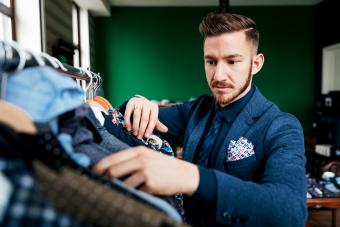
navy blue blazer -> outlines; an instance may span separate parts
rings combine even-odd
[[[281,112],[277,106],[268,100],[255,87],[255,92],[250,100],[234,121],[218,153],[216,164],[213,168],[213,172],[216,178],[216,201],[213,201],[215,213],[212,220],[205,220],[206,225],[211,226],[227,225],[238,226],[304,226],[307,217],[306,198],[307,189],[305,173],[305,156],[303,131],[299,122],[293,115]],[[212,96],[202,96],[194,101],[170,107],[161,108],[159,112],[159,118],[169,129],[168,133],[170,137],[183,139],[183,159],[191,163],[207,123],[210,113],[216,104]],[[254,155],[235,161],[227,161],[228,148],[232,140],[237,141],[242,137],[253,145]],[[194,218],[204,218],[204,215],[196,214]]]

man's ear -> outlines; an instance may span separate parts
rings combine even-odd
[[[254,75],[258,73],[261,69],[264,63],[264,56],[261,52],[260,54],[258,54],[253,58],[252,67],[252,75]]]

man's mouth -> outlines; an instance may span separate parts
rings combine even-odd
[[[219,85],[221,86],[215,86],[214,88],[222,89],[227,88],[231,88],[231,86],[223,86]]]
[[[212,84],[212,88],[217,89],[223,89],[232,88],[234,87],[230,84],[218,82],[213,82]]]

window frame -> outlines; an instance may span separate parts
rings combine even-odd
[[[16,41],[17,39],[16,33],[15,18],[15,0],[10,0],[10,5],[9,7],[2,3],[0,3],[0,13],[10,18],[11,19],[12,33],[12,40]]]
[[[72,1],[72,3],[76,10],[77,22],[77,27],[78,45],[77,43],[76,48],[78,51],[78,57],[79,67],[83,66],[82,65],[81,47],[81,41],[80,20],[80,8],[76,2],[74,1]]]

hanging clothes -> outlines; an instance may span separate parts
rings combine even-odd
[[[83,104],[83,98],[84,94],[82,90],[80,90],[72,79],[62,75],[55,70],[49,67],[37,66],[39,67],[31,67],[13,74],[9,77],[7,85],[7,92],[5,100],[18,106],[30,114],[34,122],[39,122],[43,123],[48,122],[61,114],[71,110],[80,106]]]
[[[21,146],[14,149],[14,153],[9,153],[5,150],[1,150],[1,157],[12,158],[16,154],[20,156],[27,166],[32,166],[34,172],[37,177],[39,184],[53,202],[58,208],[78,217],[81,221],[94,224],[102,221],[92,219],[92,216],[88,217],[85,214],[89,213],[83,210],[102,211],[111,207],[111,212],[102,213],[94,216],[102,216],[101,218],[110,220],[109,224],[119,222],[119,217],[114,215],[118,212],[126,218],[130,215],[136,219],[130,226],[135,226],[137,222],[151,223],[160,219],[166,220],[170,217],[169,221],[176,225],[180,223],[181,219],[178,213],[168,204],[162,200],[147,194],[125,186],[117,180],[113,181],[104,177],[96,175],[87,169],[79,165],[67,156],[57,139],[47,125],[37,125],[40,134],[34,136],[30,135],[26,135],[14,136],[21,139]],[[143,216],[143,212],[149,213],[150,217],[156,218],[153,220],[141,220]],[[125,211],[123,208],[128,206],[136,208]],[[14,141],[8,135],[5,141]],[[109,206],[110,203],[116,203],[120,203],[115,206]],[[95,199],[91,195],[97,191]],[[2,130],[2,136],[6,133]],[[79,208],[84,206],[88,208]],[[69,201],[75,201],[70,203]]]
[[[0,226],[7,226],[11,227],[24,226],[44,226],[48,227],[57,226],[86,226],[68,215],[54,208],[46,195],[39,188],[30,168],[27,165],[27,160],[19,156],[18,151],[27,153],[32,152],[18,135],[11,129],[4,125],[0,124],[0,171],[6,178],[11,186],[12,190],[9,202],[3,210],[3,215],[0,221]]]
[[[48,155],[52,152],[61,151],[53,158],[46,156],[38,158],[45,165],[55,167],[56,165],[65,168],[72,162],[71,166],[78,171],[69,170],[68,173],[74,175],[74,181],[79,178],[80,180],[84,174],[91,178],[95,176],[90,171],[91,166],[104,157],[115,152],[128,148],[129,146],[112,135],[97,121],[95,116],[91,109],[83,104],[82,91],[77,88],[74,81],[47,67],[32,67],[11,75],[8,81],[6,100],[22,108],[32,116],[34,122],[39,123],[45,123],[44,127],[48,128],[49,133],[40,132],[40,137],[43,138],[38,147],[31,146],[44,151],[39,153]],[[154,208],[179,223],[181,222],[181,218],[177,211],[167,203],[160,199],[155,197],[127,187],[117,180],[113,181],[100,177],[100,183],[96,182],[96,187],[100,187],[104,184],[114,185],[113,188],[117,188],[148,205]],[[40,173],[41,177],[48,180],[44,174],[50,170],[46,169]],[[58,170],[51,170],[50,176],[55,174],[58,178]],[[56,193],[53,187],[46,190],[52,193]],[[38,139],[34,137],[25,142],[33,142]],[[61,157],[71,159],[63,163]],[[34,86],[42,89],[42,95]],[[31,75],[33,78],[34,89],[32,89]],[[29,154],[35,151],[31,149],[26,152]],[[48,138],[56,138],[52,141],[46,140]],[[168,202],[173,205],[171,198]],[[53,181],[47,184],[52,185]],[[60,145],[60,149],[55,147]],[[168,201],[168,197],[163,199]],[[64,176],[60,176],[62,180]],[[81,184],[78,188],[82,188]]]

